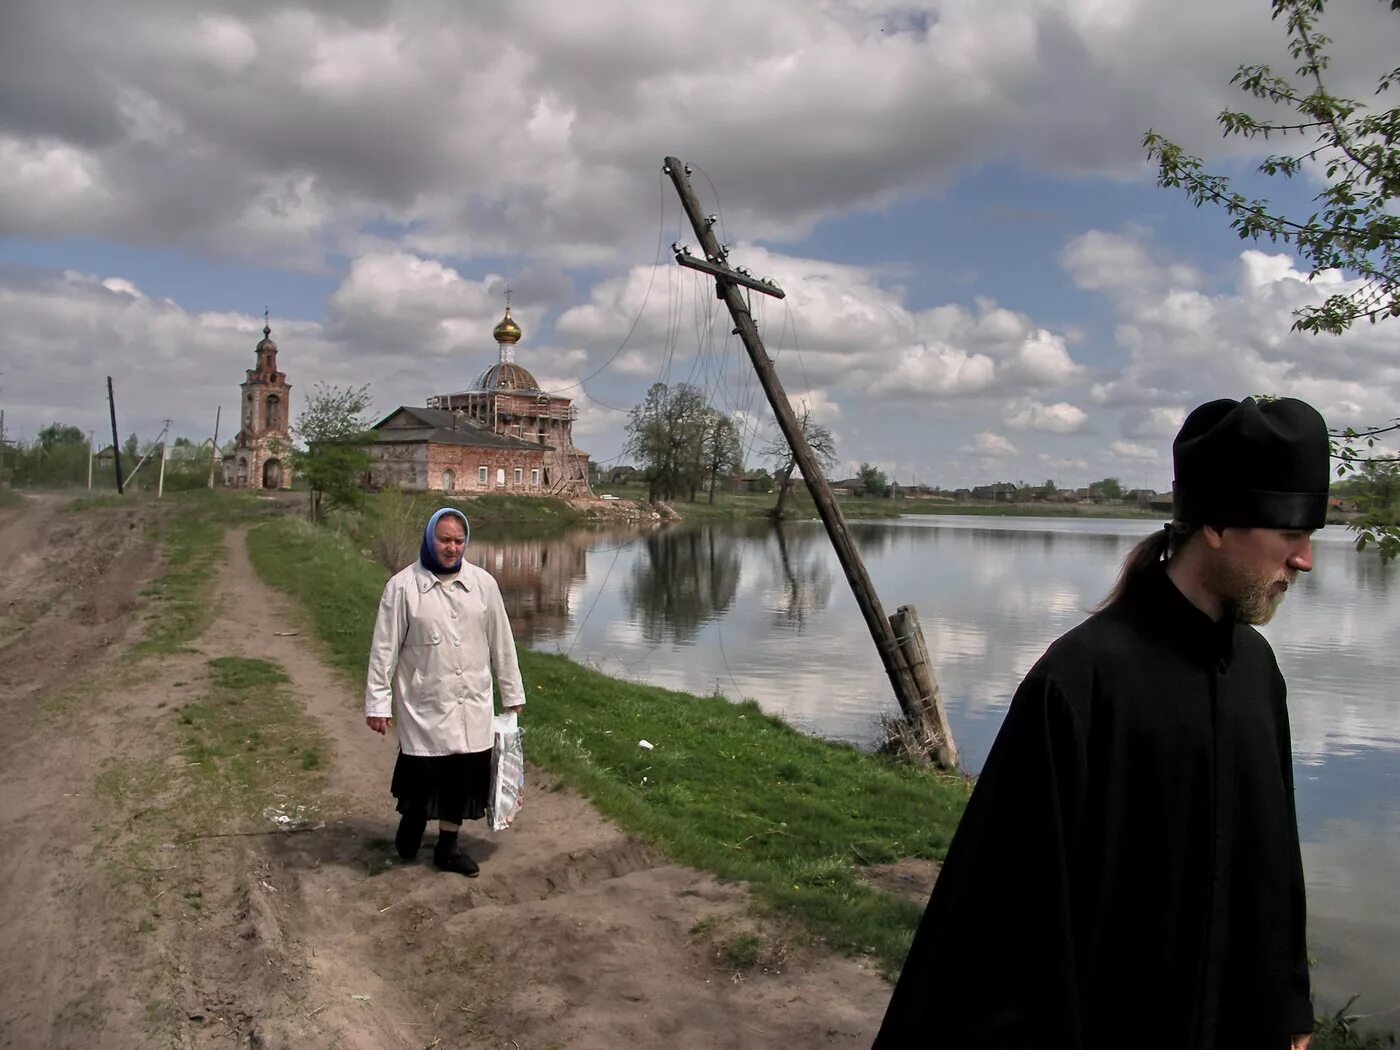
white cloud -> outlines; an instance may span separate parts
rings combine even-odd
[[[1081,408],[1065,402],[1046,405],[1028,398],[1019,398],[1008,403],[1003,410],[1003,422],[1014,429],[1034,430],[1050,433],[1073,433],[1085,429],[1088,423],[1088,416]]]
[[[706,163],[732,228],[761,239],[798,237],[820,219],[945,184],[975,165],[1009,158],[1037,171],[1137,174],[1142,158],[1135,128],[1204,128],[1234,95],[1226,74],[1244,55],[1264,62],[1284,58],[1283,33],[1262,34],[1259,11],[1246,3],[1106,4],[1099,0],[1027,0],[1009,5],[943,0],[921,19],[861,0],[708,5],[524,4],[493,7],[399,0],[347,8],[316,2],[268,7],[217,0],[193,6],[135,0],[118,6],[77,9],[39,4],[9,27],[11,47],[0,74],[8,149],[57,169],[58,179],[17,178],[10,162],[0,233],[41,233],[56,196],[82,206],[88,235],[194,247],[246,259],[262,257],[267,231],[241,228],[239,217],[261,213],[268,188],[315,186],[320,209],[335,221],[293,223],[283,250],[297,265],[313,266],[374,223],[403,224],[407,250],[463,256],[504,254],[617,264],[653,241],[661,159],[682,127],[689,160]],[[1333,66],[1341,94],[1358,93],[1357,72],[1386,65],[1394,44],[1382,5],[1360,5],[1328,17],[1342,57]],[[1085,268],[1099,287],[1134,278],[1134,258],[1123,269]],[[743,25],[743,54],[728,46],[735,22]]]
[[[1093,286],[1107,293],[1119,317],[1114,339],[1127,358],[1115,374],[1090,385],[1089,398],[1093,404],[1124,409],[1124,434],[1134,438],[1168,437],[1190,407],[1216,397],[1267,394],[1299,397],[1333,411],[1328,422],[1337,427],[1390,417],[1400,396],[1400,347],[1382,326],[1359,325],[1340,337],[1318,337],[1292,331],[1295,310],[1357,285],[1329,273],[1309,283],[1290,256],[1249,249],[1240,253],[1232,291],[1213,292],[1172,283],[1173,266],[1140,236],[1131,239],[1148,263],[1133,269],[1136,280]],[[1085,265],[1083,253],[1067,250],[1060,261],[1079,279]],[[1098,233],[1093,242],[1103,243],[1120,235]],[[1072,246],[1087,244],[1088,233],[1072,242]]]
[[[1157,449],[1139,444],[1119,440],[1110,443],[1110,450],[1114,455],[1127,460],[1155,462],[1160,458],[1161,454]]]
[[[973,455],[995,459],[1006,459],[1017,455],[1017,447],[1003,436],[990,431],[982,431],[975,435],[971,444],[963,447],[963,451],[967,452]]]
[[[1139,438],[1169,439],[1175,436],[1189,411],[1185,406],[1174,405],[1170,406],[1157,406],[1123,412],[1123,432],[1126,437]]]

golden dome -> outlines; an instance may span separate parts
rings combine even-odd
[[[522,335],[521,329],[511,317],[510,307],[506,306],[504,318],[493,328],[493,336],[498,343],[512,345],[517,344]]]

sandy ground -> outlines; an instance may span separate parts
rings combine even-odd
[[[480,879],[468,880],[416,863],[373,872],[397,820],[387,790],[395,745],[363,727],[358,690],[325,667],[296,616],[254,576],[240,531],[229,534],[226,565],[208,581],[220,619],[192,649],[130,674],[125,653],[141,632],[146,586],[160,568],[145,528],[152,504],[66,513],[57,500],[30,500],[22,509],[0,510],[0,798],[0,1047],[306,1047],[725,1048],[869,1046],[890,990],[871,964],[807,949],[739,975],[723,967],[703,929],[751,929],[745,889],[664,861],[532,767],[526,807],[514,829],[492,836],[469,824],[465,840],[483,865]],[[328,786],[316,830],[211,838],[195,857],[203,906],[144,933],[141,918],[166,902],[139,898],[177,851],[145,817],[153,805],[137,790],[98,791],[99,777],[116,762],[174,763],[180,756],[159,754],[155,721],[196,691],[206,659],[239,655],[277,661],[329,745]],[[150,843],[149,852],[114,868],[105,845]]]

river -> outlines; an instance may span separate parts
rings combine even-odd
[[[818,522],[784,525],[679,527],[645,534],[574,533],[560,538],[503,543],[474,540],[467,555],[499,579],[520,638],[535,649],[561,652],[610,674],[692,692],[754,698],[766,710],[811,733],[870,747],[879,737],[879,718],[898,710],[841,570]],[[1346,530],[1332,526],[1316,534],[1314,573],[1302,575],[1273,623],[1264,628],[1289,683],[1298,812],[1308,886],[1315,989],[1322,1003],[1337,1005],[1359,992],[1358,1012],[1389,1011],[1379,1023],[1400,1028],[1400,700],[1395,663],[1400,645],[1400,564],[1382,566],[1374,553],[1353,551]],[[1161,524],[1142,520],[914,516],[852,525],[852,532],[886,610],[912,603],[920,614],[963,763],[975,771],[984,759],[1017,683],[1050,642],[1082,619],[1111,585],[1122,557],[1137,538]]]

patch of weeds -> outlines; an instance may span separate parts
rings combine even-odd
[[[1317,1016],[1310,1050],[1381,1050],[1397,1046],[1397,1037],[1394,1032],[1361,1030],[1358,1023],[1365,1020],[1365,1016],[1350,1013],[1359,996],[1353,996],[1344,1006],[1332,1013]]]
[[[690,929],[692,939],[704,945],[705,953],[717,967],[736,976],[757,972],[780,973],[792,955],[794,947],[793,929],[781,923],[759,921],[733,916],[711,916],[697,921]]]
[[[705,937],[720,926],[722,920],[717,916],[709,916],[696,921],[689,930],[691,937]]]
[[[369,857],[366,863],[367,877],[373,878],[393,868],[396,857],[396,847],[392,840],[381,838],[374,838],[367,845]]]
[[[216,688],[238,690],[264,685],[275,685],[289,681],[287,674],[276,664],[262,659],[238,657],[220,657],[206,661],[212,672],[212,683]]]
[[[764,956],[766,945],[765,939],[756,933],[745,932],[734,934],[720,943],[716,949],[716,959],[727,969],[742,972],[754,969]]]

